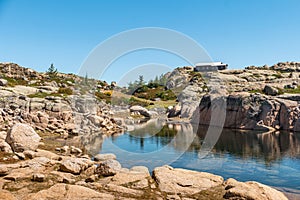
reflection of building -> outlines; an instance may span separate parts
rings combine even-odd
[[[227,69],[227,67],[228,65],[221,62],[212,62],[208,63],[197,63],[195,66],[194,71],[200,72],[205,71],[212,71],[223,70]]]

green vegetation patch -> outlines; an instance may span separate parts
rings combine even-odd
[[[273,74],[271,75],[277,78],[283,78],[282,74],[280,72],[276,74]]]
[[[164,101],[171,100],[175,100],[177,97],[173,92],[172,90],[166,90],[164,86],[160,86],[152,88],[147,86],[143,86],[143,87],[137,89],[133,94],[135,96],[139,98],[141,98],[149,100],[154,100],[155,98],[159,98]]]
[[[16,78],[4,77],[6,76],[2,77],[6,80],[7,80],[7,85],[11,87],[13,87],[17,85],[27,85],[28,82],[25,80],[21,78]]]
[[[59,88],[58,92],[59,94],[68,95],[72,95],[73,94],[73,90],[70,88]]]
[[[298,88],[292,89],[283,89],[284,94],[285,93],[296,94],[300,94],[300,86],[296,87]]]
[[[58,92],[54,93],[50,93],[40,92],[34,94],[26,95],[30,98],[44,98],[48,96],[55,96],[64,97],[70,95],[74,94],[73,93],[73,90],[70,88],[59,88]]]

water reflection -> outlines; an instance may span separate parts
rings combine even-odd
[[[99,145],[99,140],[94,140],[97,144],[98,152],[107,153],[115,153],[121,163],[125,167],[131,167],[135,165],[145,165],[151,170],[155,167],[168,164],[174,167],[179,167],[209,172],[221,175],[225,178],[232,177],[242,181],[253,180],[259,181],[266,184],[282,187],[288,187],[300,190],[300,133],[281,132],[267,133],[224,129],[221,134],[210,153],[205,157],[199,160],[199,153],[203,148],[207,131],[207,127],[192,126],[191,124],[171,124],[164,121],[151,121],[147,123],[136,125],[132,130],[125,134],[115,137],[105,138],[103,144]],[[214,143],[213,141],[205,140],[206,143]],[[96,148],[89,148],[94,150]]]
[[[300,134],[295,133],[283,132],[264,133],[260,132],[246,131],[227,129],[223,129],[222,133],[218,139],[213,149],[214,152],[223,153],[230,153],[230,154],[244,159],[251,158],[263,159],[268,164],[274,161],[279,160],[284,156],[295,157],[300,157]],[[142,125],[137,125],[135,129],[129,132],[129,142],[133,141],[143,149],[145,144],[145,140],[149,140],[156,143],[158,147],[168,145],[178,151],[186,150],[192,152],[199,152],[203,144],[203,141],[206,135],[208,127],[204,126],[195,127],[190,124],[168,124],[164,121],[153,120]]]
[[[274,161],[279,160],[284,156],[293,157],[300,157],[300,134],[295,133],[283,132],[263,133],[259,132],[224,129],[214,148],[215,151],[221,153],[230,153],[231,155],[238,156],[244,159],[251,158],[263,159],[267,165]],[[202,141],[205,136],[207,127],[200,127],[197,132],[197,138],[195,142],[191,146],[189,150],[199,149],[199,141]]]

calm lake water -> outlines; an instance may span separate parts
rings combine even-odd
[[[194,127],[189,124],[168,124],[164,121],[153,120],[143,124],[132,126],[132,130],[125,134],[104,139],[100,151],[102,153],[115,153],[123,167],[129,168],[136,165],[142,165],[147,166],[151,172],[155,167],[167,164],[176,167],[208,172],[220,175],[226,179],[231,177],[241,181],[247,181],[254,180],[269,185],[284,188],[288,188],[300,190],[300,134],[290,133],[286,132],[274,133],[244,132],[232,130],[223,130],[213,146],[213,150],[203,152],[201,147],[205,146],[203,141],[207,134],[207,128],[203,127]]]

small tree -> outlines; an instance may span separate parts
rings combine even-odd
[[[143,75],[140,75],[139,77],[138,86],[141,87],[145,85],[145,83]]]
[[[167,78],[162,74],[161,75],[159,78],[159,84],[163,86],[165,86],[167,82]]]
[[[157,75],[156,76],[154,80],[154,83],[159,84],[159,79]]]
[[[55,68],[53,63],[52,63],[46,72],[46,74],[48,74],[51,78],[56,77],[57,73],[58,73],[56,68]]]
[[[86,73],[84,80],[84,84],[87,85],[88,85],[89,81],[88,83],[88,74]]]

